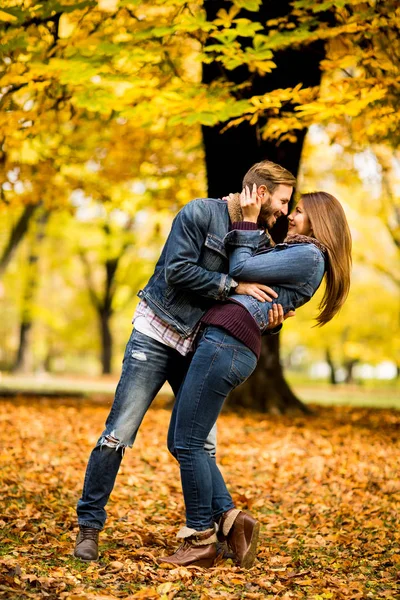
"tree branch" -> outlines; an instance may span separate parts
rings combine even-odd
[[[18,246],[27,232],[31,218],[40,205],[38,204],[28,204],[24,209],[16,224],[11,231],[8,241],[2,253],[0,260],[0,277],[3,275],[8,266]]]
[[[91,300],[97,311],[100,311],[102,308],[102,304],[96,292],[95,287],[93,283],[92,274],[89,262],[83,250],[79,250],[78,253],[83,265],[84,269],[84,274],[88,289]]]

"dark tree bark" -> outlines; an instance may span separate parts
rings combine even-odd
[[[31,243],[28,259],[28,269],[23,298],[21,320],[19,332],[19,342],[16,360],[13,369],[14,372],[31,372],[33,368],[33,358],[31,353],[30,340],[30,335],[33,323],[32,306],[36,296],[39,283],[39,251],[41,243],[45,235],[45,229],[49,214],[47,211],[42,211],[39,215],[36,221],[36,231]]]
[[[345,361],[343,365],[346,374],[345,377],[344,381],[346,384],[350,384],[354,383],[354,368],[359,361],[358,359],[350,359],[346,361]]]
[[[32,321],[25,314],[21,323],[20,322],[19,336],[18,349],[15,364],[12,370],[15,373],[30,373],[33,369],[32,357],[30,351],[30,334],[32,326]]]
[[[327,347],[326,352],[326,361],[328,364],[330,370],[329,377],[329,381],[332,385],[336,385],[338,383],[336,377],[335,366],[333,362],[330,350]]]
[[[110,326],[110,322],[111,314],[104,311],[100,311],[98,317],[99,315],[99,321],[101,340],[101,354],[102,374],[111,374],[112,361],[113,349],[113,340]]]
[[[111,318],[114,313],[112,305],[117,288],[115,278],[120,261],[124,254],[132,242],[128,240],[121,248],[121,252],[118,256],[106,259],[103,265],[105,271],[104,286],[100,291],[96,290],[91,264],[86,255],[82,250],[79,254],[84,267],[84,272],[90,299],[97,316],[99,329],[101,348],[101,365],[103,374],[109,374],[112,372],[113,338],[110,323]],[[109,225],[105,224],[103,228],[106,235],[106,247],[112,235]]]
[[[105,265],[106,273],[106,278],[104,294],[102,301],[99,307],[98,312],[102,349],[101,359],[102,363],[102,374],[111,374],[113,347],[113,339],[110,326],[110,320],[113,313],[112,306],[112,302],[115,291],[114,281],[120,257],[116,259],[111,259],[107,260]]]
[[[84,266],[87,285],[90,299],[97,315],[99,329],[101,348],[101,358],[102,374],[111,374],[113,347],[113,338],[110,325],[110,320],[113,314],[112,303],[115,292],[115,275],[117,270],[120,257],[106,260],[104,266],[106,274],[104,288],[100,294],[95,289],[90,263],[85,254],[81,251],[80,257]],[[105,229],[107,232],[107,225]]]
[[[285,167],[297,176],[306,131],[299,133],[295,143],[284,142],[280,144],[262,140],[259,134],[259,127],[246,122],[222,132],[223,126],[211,127],[203,127],[203,135],[208,183],[208,192],[210,197],[220,197],[230,192],[241,191],[243,175],[255,162],[268,159]],[[277,67],[272,73],[262,77],[249,74],[247,68],[241,67],[232,71],[224,71],[219,63],[204,64],[203,69],[203,81],[207,84],[222,76],[236,83],[241,83],[252,78],[251,89],[244,90],[243,95],[264,94],[275,89],[289,87],[302,83],[306,86],[319,86],[321,74],[319,65],[325,51],[321,42],[300,50],[287,49],[278,53],[275,57]],[[249,406],[262,411],[285,412],[298,409],[308,412],[306,408],[291,391],[284,378],[279,358],[279,336],[264,336],[263,341],[262,355],[256,371],[248,381],[230,396],[230,404]],[[269,19],[280,17],[288,13],[290,9],[290,2],[285,0],[278,2],[264,2],[258,13],[243,11],[243,16],[264,23]],[[225,4],[224,0],[205,0],[204,4],[208,19],[212,19]],[[280,220],[271,232],[275,242],[283,239],[287,231],[286,219]]]
[[[39,204],[34,205],[27,205],[24,209],[17,222],[11,232],[8,240],[4,248],[0,257],[0,277],[2,277],[18,246],[24,237],[28,229],[31,218],[39,206]]]

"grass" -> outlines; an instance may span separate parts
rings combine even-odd
[[[334,386],[320,380],[310,380],[301,375],[288,371],[286,375],[288,381],[295,392],[303,402],[324,405],[345,405],[357,407],[386,408],[393,408],[400,409],[400,380],[382,381],[375,380],[351,385],[341,384]],[[111,376],[92,378],[75,377],[71,375],[67,376],[37,375],[17,376],[2,374],[0,378],[0,396],[16,396],[21,395],[44,396],[88,398],[96,400],[110,402],[114,394],[118,379],[116,376]],[[162,395],[167,396],[172,394],[167,383],[162,390]]]
[[[377,382],[374,387],[371,383],[368,387],[356,385],[348,385],[342,384],[334,386],[324,383],[317,384],[313,382],[296,383],[289,380],[294,391],[303,402],[328,406],[343,405],[358,407],[383,408],[392,408],[400,410],[400,387],[392,387],[382,386]]]

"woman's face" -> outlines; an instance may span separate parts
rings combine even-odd
[[[304,208],[302,198],[288,217],[289,225],[288,234],[298,234],[308,236],[312,236],[312,229],[310,221],[306,212]]]

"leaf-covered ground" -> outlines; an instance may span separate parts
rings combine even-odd
[[[15,600],[23,598],[110,600],[117,598],[173,599],[244,598],[295,599],[331,599],[399,598],[400,546],[399,512],[400,502],[400,459],[399,446],[400,412],[385,410],[318,407],[316,416],[297,418],[224,414],[219,421],[219,460],[238,507],[248,510],[263,523],[256,566],[245,572],[228,561],[209,570],[194,568],[161,569],[154,559],[176,549],[175,533],[184,520],[178,468],[164,446],[170,412],[158,407],[148,413],[133,450],[127,451],[109,507],[109,518],[101,539],[101,557],[98,563],[82,563],[71,555],[76,532],[75,505],[79,496],[88,454],[101,431],[108,407],[86,401],[21,399],[0,402],[1,433],[0,442],[0,492],[3,496],[0,519],[0,598]]]

